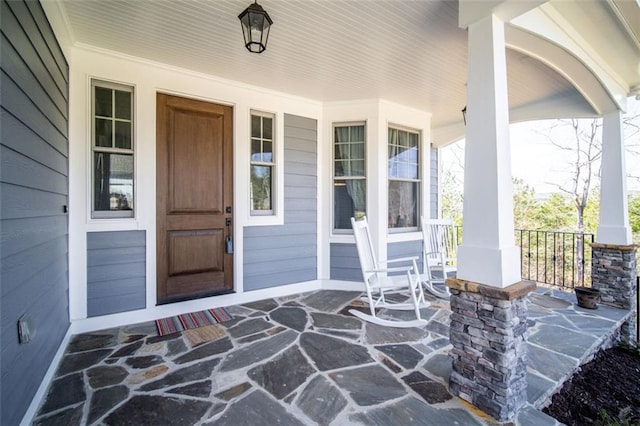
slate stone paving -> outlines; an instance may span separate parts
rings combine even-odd
[[[235,319],[216,325],[158,337],[153,321],[73,336],[33,422],[37,425],[276,425],[402,425],[406,424],[425,425],[492,425],[496,423],[448,392],[451,369],[448,303],[432,299],[433,306],[423,310],[423,318],[430,319],[426,327],[405,329],[378,326],[348,315],[349,307],[362,307],[360,293],[330,290],[270,299],[228,307]],[[588,312],[575,306],[570,295],[545,293],[539,289],[532,298],[528,349],[529,403],[516,421],[520,425],[557,425],[556,421],[537,410],[555,388],[625,319],[625,311],[605,307]],[[380,312],[384,318],[401,318],[408,313]]]

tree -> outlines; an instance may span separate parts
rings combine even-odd
[[[640,236],[640,196],[637,196],[629,202],[629,218],[630,224],[632,231],[636,237],[635,241],[638,241]]]
[[[447,148],[449,154],[452,155],[452,160],[447,166],[443,166],[441,174],[442,184],[442,215],[446,218],[451,218],[456,226],[462,226],[463,194],[463,187],[462,178],[463,162],[462,158],[463,154],[463,147],[460,143],[456,143]]]
[[[564,183],[550,183],[569,196],[575,209],[575,231],[580,234],[585,232],[585,217],[589,218],[589,230],[594,233],[597,221],[596,210],[589,203],[592,194],[593,178],[600,175],[600,161],[602,153],[602,119],[570,119],[568,120],[556,120],[548,130],[546,136],[549,142],[563,152],[569,158],[568,165],[568,173],[569,177]],[[625,144],[627,151],[635,155],[640,144],[640,115],[637,103],[630,103],[634,110],[622,118],[625,135]],[[579,237],[577,243],[576,269],[578,270],[578,276],[582,276],[583,260],[582,256],[584,244],[583,238]]]
[[[600,161],[602,150],[601,132],[602,124],[602,119],[580,120],[575,118],[568,120],[556,120],[549,129],[546,136],[550,143],[562,151],[569,158],[568,163],[569,178],[564,183],[550,183],[569,196],[575,209],[575,231],[581,234],[584,230],[584,213],[588,203],[593,178],[599,174]]]
[[[536,211],[540,208],[539,202],[535,198],[535,191],[532,187],[525,183],[523,179],[513,178],[513,193],[514,215],[514,225],[516,229],[537,229],[539,225],[536,215]]]
[[[539,229],[553,231],[563,231],[570,232],[574,231],[573,225],[575,221],[573,211],[573,206],[567,196],[559,193],[553,193],[546,201],[540,205],[539,209],[535,212],[539,226]]]

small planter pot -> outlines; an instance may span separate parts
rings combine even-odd
[[[600,299],[600,292],[599,290],[587,287],[575,287],[574,289],[576,294],[578,306],[588,309],[597,309],[597,303]]]

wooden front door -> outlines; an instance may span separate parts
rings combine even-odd
[[[157,94],[157,298],[159,304],[231,292],[233,288],[233,253],[226,248],[226,239],[232,238],[233,153],[232,120],[232,107],[161,94]]]

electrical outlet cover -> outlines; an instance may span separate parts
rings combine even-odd
[[[28,343],[31,339],[31,335],[32,323],[31,318],[25,314],[18,320],[18,335],[19,343],[22,344]]]

